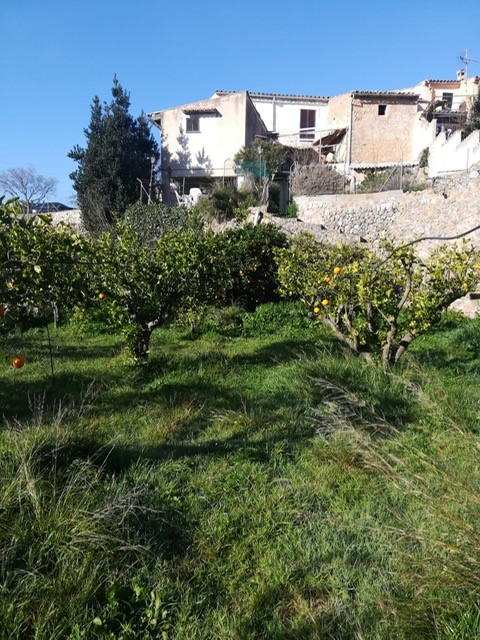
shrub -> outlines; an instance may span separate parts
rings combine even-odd
[[[292,175],[292,191],[294,195],[317,196],[315,195],[343,193],[344,189],[344,177],[331,167],[323,164],[311,164],[309,165],[297,166]]]
[[[154,204],[146,205],[138,202],[127,208],[124,218],[132,224],[145,242],[153,243],[168,230],[175,230],[187,227],[190,219],[188,208],[182,206],[172,207],[165,204]]]
[[[477,96],[474,100],[471,107],[464,129],[465,135],[467,136],[474,131],[480,129],[480,97]]]
[[[452,247],[441,246],[425,260],[418,259],[411,247],[397,249],[390,243],[385,243],[382,256],[364,247],[343,245],[333,246],[322,245],[306,234],[294,238],[290,247],[277,250],[281,291],[288,296],[298,296],[309,306],[312,317],[318,318],[332,329],[336,337],[369,360],[379,356],[386,367],[399,361],[412,341],[439,323],[442,314],[453,301],[463,296],[478,280],[479,253],[466,244]]]
[[[293,202],[289,204],[287,208],[285,217],[290,218],[296,218],[298,215],[298,205],[294,202]]]
[[[235,186],[216,186],[212,192],[210,197],[214,212],[215,218],[219,221],[225,221],[239,216],[239,210],[245,210],[254,205],[256,201],[251,192],[237,189]]]
[[[231,283],[224,295],[225,299],[233,303],[242,305],[247,310],[255,309],[260,304],[279,300],[277,270],[274,254],[275,248],[285,247],[287,243],[287,236],[272,224],[262,224],[257,226],[247,225],[237,229],[230,229],[224,232],[221,237],[228,257],[231,279]]]
[[[422,150],[419,160],[419,167],[422,168],[428,167],[429,159],[429,148],[427,147]]]
[[[372,193],[380,191],[384,185],[387,179],[387,173],[383,172],[367,171],[364,178],[359,187],[359,191],[362,193]]]
[[[148,359],[151,333],[179,311],[196,309],[200,306],[218,301],[228,282],[228,266],[220,237],[212,232],[203,233],[185,230],[169,231],[160,238],[153,249],[146,245],[131,222],[121,222],[114,230],[103,233],[98,239],[94,265],[97,289],[104,298],[103,303],[108,307],[111,318],[122,327],[129,349],[136,363],[141,364]]]
[[[6,307],[5,319],[7,324],[24,328],[32,324],[38,324],[39,319],[49,317],[55,306],[69,307],[85,299],[90,267],[90,244],[87,238],[62,225],[54,226],[48,214],[29,217],[22,216],[16,201],[4,201],[0,197],[0,262],[2,266],[2,277],[0,281],[0,303]]]

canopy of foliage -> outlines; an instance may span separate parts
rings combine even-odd
[[[294,238],[289,247],[277,251],[281,289],[284,295],[300,297],[309,307],[311,314],[329,326],[337,337],[355,351],[360,352],[369,360],[376,356],[381,357],[385,366],[399,361],[412,341],[438,323],[442,314],[452,302],[466,294],[479,279],[479,253],[467,244],[449,247],[442,245],[425,260],[418,259],[411,246],[395,248],[393,244],[385,242],[382,255],[368,248],[352,245],[324,245],[305,233]]]
[[[79,165],[71,175],[86,229],[95,232],[106,228],[113,221],[115,213],[122,214],[128,206],[136,201],[139,191],[138,179],[146,180],[150,178],[153,163],[159,159],[158,146],[151,133],[147,118],[142,114],[136,119],[129,113],[130,101],[129,95],[114,77],[111,103],[101,105],[99,98],[95,97],[92,104],[90,124],[85,130],[87,145],[84,149],[77,145],[67,154]]]
[[[32,217],[26,217],[20,213],[20,209],[16,201],[3,202],[0,197],[0,261],[1,267],[0,290],[0,301],[6,308],[9,321],[22,326],[26,316],[33,313],[38,316],[49,314],[53,306],[60,305],[67,307],[85,298],[85,283],[86,263],[88,259],[88,241],[78,233],[73,233],[69,227],[61,225],[53,226],[49,215],[39,215]]]

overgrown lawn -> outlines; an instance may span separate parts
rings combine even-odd
[[[76,324],[50,333],[55,375],[51,376],[48,336],[43,329],[0,338],[2,361],[0,371],[2,427],[0,433],[0,637],[7,639],[95,638],[110,639],[287,639],[477,638],[480,634],[478,591],[480,582],[478,432],[480,323],[454,319],[440,330],[418,341],[404,365],[388,373],[348,353],[321,328],[312,326],[286,305],[269,305],[244,319],[242,332],[233,314],[202,325],[195,334],[176,325],[154,332],[150,363],[140,370],[131,366],[116,332]],[[14,370],[9,362],[19,352],[27,359],[24,369]]]

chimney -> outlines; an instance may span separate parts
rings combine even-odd
[[[466,73],[465,69],[461,69],[457,71],[457,81],[461,81],[465,79]]]

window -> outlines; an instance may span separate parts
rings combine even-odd
[[[310,140],[314,139],[314,132],[316,121],[316,110],[300,109],[300,140]]]
[[[451,110],[452,109],[453,99],[453,93],[449,93],[443,92],[442,95],[442,100],[444,104],[444,108],[447,109]]]
[[[200,131],[199,122],[199,116],[188,116],[186,120],[186,131],[189,132],[198,132]]]
[[[379,116],[383,116],[387,114],[386,113],[387,105],[381,104],[379,105],[378,106],[378,114]]]

